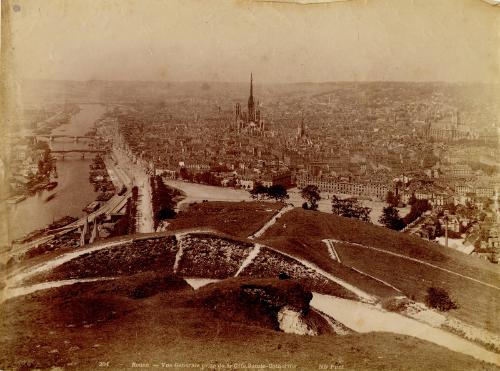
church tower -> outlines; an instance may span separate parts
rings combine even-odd
[[[256,121],[255,112],[255,105],[253,95],[253,76],[251,72],[250,91],[250,95],[248,101],[248,122],[254,122]]]

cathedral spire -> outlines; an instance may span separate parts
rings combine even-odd
[[[250,91],[250,95],[248,101],[248,121],[251,122],[255,122],[255,105],[253,95],[253,74],[251,73]]]
[[[254,98],[253,97],[253,73],[251,73],[251,77],[250,92],[250,97]]]

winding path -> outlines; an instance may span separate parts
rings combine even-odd
[[[286,205],[267,222],[256,232],[247,238],[252,239],[254,239],[262,236],[270,227],[276,223],[277,219],[278,219],[286,213],[294,208],[294,206],[290,205]]]
[[[372,332],[388,332],[415,337],[430,342],[492,364],[500,365],[500,355],[499,355],[460,337],[444,330],[436,328],[418,321],[396,313],[386,311],[365,303],[344,299],[328,295],[313,293],[313,298],[311,302],[311,306],[340,322],[347,327],[357,332],[363,333]]]

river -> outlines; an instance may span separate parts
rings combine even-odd
[[[43,191],[17,204],[8,206],[8,231],[10,240],[22,237],[36,229],[44,228],[55,220],[67,215],[78,217],[85,215],[82,209],[97,196],[88,180],[90,159],[82,159],[77,155],[73,154],[62,160],[57,160],[58,186],[51,191]],[[105,107],[97,104],[91,105],[80,105],[81,111],[72,116],[70,122],[53,130],[52,134],[83,135],[93,128],[94,123],[105,111]],[[88,147],[87,141],[81,141],[74,144],[72,139],[59,138],[51,143],[51,148],[63,150]],[[46,199],[51,195],[56,195],[51,200]]]

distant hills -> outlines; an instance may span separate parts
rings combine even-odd
[[[170,99],[225,99],[229,101],[236,99],[242,100],[247,98],[249,82],[175,82],[153,81],[104,81],[100,80],[80,81],[46,80],[25,80],[20,83],[21,89],[18,93],[26,103],[54,102],[130,102],[143,101],[148,103]],[[489,84],[422,82],[329,82],[317,83],[313,82],[295,83],[268,83],[259,80],[257,75],[254,79],[255,95],[262,100],[269,100],[277,97],[310,96],[325,94],[337,91],[350,91],[365,90],[374,93],[378,92],[388,95],[402,93],[411,96],[424,95],[437,90],[453,95],[475,96],[479,95],[489,99],[496,96],[500,89],[499,85]]]

